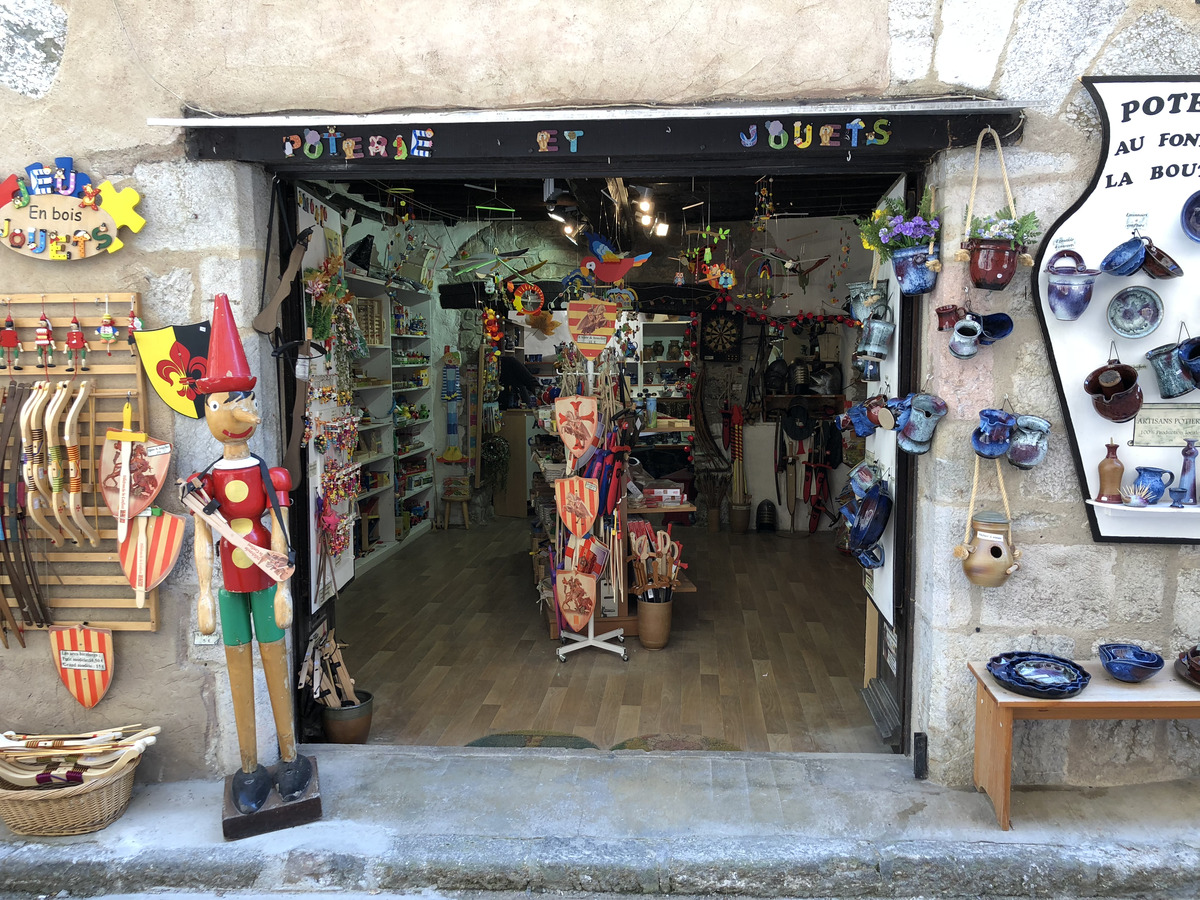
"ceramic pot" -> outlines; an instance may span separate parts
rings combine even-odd
[[[1195,461],[1198,452],[1196,446],[1197,439],[1185,439],[1185,446],[1182,451],[1183,462],[1177,486],[1184,491],[1183,498],[1183,503],[1195,505],[1197,501],[1197,496],[1195,474]]]
[[[1046,270],[1048,276],[1047,301],[1056,319],[1063,321],[1073,321],[1078,319],[1089,305],[1092,296],[1094,283],[1101,270],[1087,268],[1081,255],[1071,250],[1063,250],[1054,254],[1048,262]],[[1072,260],[1071,264],[1063,264],[1062,260]]]
[[[1141,409],[1143,398],[1141,389],[1137,382],[1137,371],[1131,366],[1121,364],[1118,359],[1110,359],[1106,365],[1095,370],[1084,379],[1084,391],[1093,396],[1093,406],[1102,417],[1114,422],[1122,423],[1132,420]]]
[[[901,293],[912,295],[924,294],[932,291],[936,283],[937,273],[926,266],[928,261],[937,260],[939,255],[939,246],[935,243],[932,252],[927,244],[895,251],[891,259]]]
[[[672,614],[673,599],[651,602],[639,599],[637,603],[638,631],[639,640],[645,649],[652,650],[662,649],[669,642]],[[670,594],[669,590],[664,592]]]
[[[977,318],[969,317],[963,319],[955,324],[949,344],[949,350],[956,358],[965,359],[973,357],[978,352],[979,340],[982,334],[982,327]]]
[[[665,349],[662,340],[655,340],[650,347],[651,359],[658,359],[662,358]]]
[[[1016,272],[1019,254],[1025,251],[1025,247],[1013,247],[1012,242],[1008,240],[980,239],[972,238],[962,245],[970,254],[969,270],[972,283],[978,288],[988,290],[1003,290],[1008,286]]]
[[[1171,498],[1171,502],[1170,507],[1180,509],[1184,508],[1184,498],[1186,491],[1182,488],[1174,487],[1169,489],[1169,494]]]
[[[1097,502],[1120,505],[1123,501],[1120,491],[1124,468],[1123,464],[1116,455],[1119,445],[1112,443],[1106,444],[1107,454],[1105,458],[1101,460],[1098,467],[1099,477],[1099,492],[1096,498]]]
[[[1006,337],[1012,332],[1014,325],[1013,320],[1005,313],[983,315],[980,321],[982,330],[979,340],[980,346],[988,346]]]
[[[1195,384],[1189,372],[1184,368],[1180,357],[1178,344],[1167,344],[1155,348],[1145,354],[1150,362],[1159,383],[1160,394],[1163,399],[1170,399],[1184,395],[1194,389]]]
[[[977,454],[983,458],[994,459],[1004,455],[1008,452],[1011,440],[1011,431],[1016,422],[1015,416],[1000,409],[988,408],[980,411],[980,426],[971,435],[971,443]]]
[[[347,707],[322,707],[322,718],[325,735],[329,742],[347,744],[365,744],[369,736],[373,713],[373,696],[369,691],[355,690],[358,705]]]
[[[671,340],[668,345],[666,353],[667,359],[673,361],[680,360],[682,356],[682,346],[680,341],[676,340]]]
[[[948,331],[953,329],[955,324],[966,316],[968,312],[963,308],[952,304],[939,307],[935,310],[938,324],[937,331]]]
[[[862,355],[855,353],[852,366],[860,372],[864,381],[878,381],[880,377],[880,361],[875,358]]]
[[[1016,561],[1020,554],[1013,548],[1009,521],[1001,514],[989,511],[982,511],[975,514],[971,522],[972,538],[968,546],[967,556],[962,561],[963,572],[971,583],[984,587],[1000,587],[1019,567]]]
[[[1017,415],[1013,430],[1007,455],[1009,463],[1020,469],[1032,469],[1043,461],[1048,451],[1048,437],[1051,426],[1049,421],[1041,417],[1029,415]]]
[[[856,349],[860,354],[882,360],[887,358],[890,347],[891,340],[896,328],[895,324],[891,321],[890,308],[885,306],[881,311],[882,317],[872,317],[864,321],[862,327],[862,334]]]
[[[1178,353],[1181,365],[1191,377],[1194,383],[1200,382],[1200,337],[1186,339],[1178,345]]]
[[[1174,473],[1161,468],[1149,466],[1140,466],[1135,468],[1138,474],[1133,486],[1135,491],[1143,495],[1148,504],[1155,504],[1159,502],[1166,490],[1174,481]]]
[[[883,309],[887,302],[887,279],[875,283],[867,282],[852,283],[848,285],[850,313],[854,319],[864,322],[870,317]]]
[[[911,454],[922,454],[928,452],[936,426],[949,410],[945,401],[935,395],[921,393],[913,396],[910,405],[910,410],[903,427],[897,435],[897,446],[902,450]]]

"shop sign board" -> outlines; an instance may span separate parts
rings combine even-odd
[[[1049,228],[1039,248],[1031,284],[1062,406],[1066,428],[1094,540],[1199,543],[1198,506],[1170,509],[1170,498],[1145,508],[1099,503],[1099,469],[1108,443],[1117,443],[1128,486],[1139,467],[1159,467],[1180,476],[1184,438],[1200,438],[1200,405],[1188,379],[1161,380],[1153,361],[1187,338],[1186,327],[1195,328],[1195,301],[1200,285],[1200,77],[1084,77],[1083,83],[1096,105],[1103,126],[1098,165],[1083,195]],[[1075,266],[1079,256],[1087,269],[1097,270],[1089,301],[1066,305],[1067,285],[1057,280],[1052,293],[1048,264]],[[1136,389],[1127,386],[1134,410],[1112,403],[1100,390],[1094,395],[1084,391],[1085,380],[1096,389],[1112,360],[1136,372]],[[1168,255],[1176,267],[1155,270],[1152,247]],[[1044,414],[1045,410],[1021,409],[1025,413]]]
[[[57,157],[52,167],[35,162],[26,167],[23,174],[10,174],[0,185],[0,242],[11,250],[34,259],[56,261],[75,261],[113,253],[124,247],[118,230],[123,226],[136,234],[146,222],[133,208],[140,202],[140,195],[132,188],[117,189],[107,180],[96,186],[88,174],[75,170],[72,157]]]

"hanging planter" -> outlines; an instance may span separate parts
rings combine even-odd
[[[990,126],[980,132],[977,142],[974,175],[966,216],[968,232],[955,255],[957,261],[969,261],[971,280],[975,287],[986,290],[1004,290],[1011,282],[1019,265],[1032,267],[1034,259],[1027,253],[1028,247],[1042,232],[1036,213],[1030,212],[1018,216],[1015,211],[1016,207],[1008,180],[998,133]],[[985,137],[989,134],[993,137],[1000,166],[1007,206],[988,216],[978,218],[973,215],[982,146]]]
[[[902,198],[888,196],[871,215],[856,221],[863,247],[876,253],[871,274],[871,284],[875,283],[879,263],[888,261],[892,263],[902,293],[912,295],[927,293],[935,286],[937,273],[941,270],[937,241],[940,225],[940,216],[934,208],[935,192],[933,186],[927,186],[915,214],[909,216]]]
[[[895,251],[892,257],[892,264],[902,293],[912,295],[928,293],[935,288],[937,273],[940,269],[939,248],[932,240],[929,246],[916,246]],[[930,266],[930,262],[938,262],[939,269],[935,269]]]

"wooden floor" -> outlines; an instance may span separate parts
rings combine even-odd
[[[885,752],[857,690],[862,684],[865,600],[859,567],[833,549],[832,536],[710,534],[702,528],[676,528],[698,592],[675,595],[671,639],[665,650],[646,651],[635,638],[627,639],[628,663],[602,650],[580,650],[561,663],[535,599],[526,520],[498,518],[486,525],[432,532],[359,580],[338,600],[337,638],[350,644],[343,652],[356,685],[375,694],[371,743],[460,746],[489,733],[524,730],[570,732],[605,748],[645,733],[684,733],[722,739],[748,751]]]

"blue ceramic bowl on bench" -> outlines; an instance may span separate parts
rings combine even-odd
[[[1100,645],[1099,650],[1101,662],[1108,673],[1120,681],[1134,683],[1145,681],[1163,669],[1164,663],[1163,657],[1156,653],[1145,650],[1136,644],[1112,643]]]

